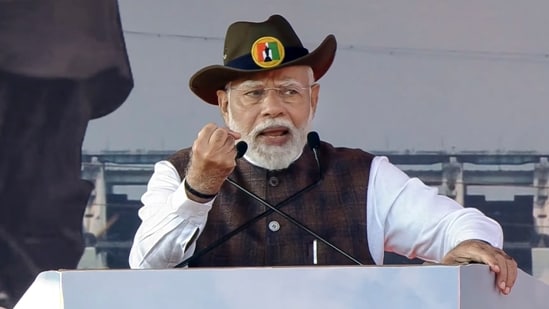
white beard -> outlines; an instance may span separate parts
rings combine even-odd
[[[244,141],[249,145],[245,156],[254,164],[269,170],[280,170],[286,168],[300,156],[307,141],[307,134],[309,130],[310,120],[304,128],[296,128],[290,121],[282,119],[270,119],[260,124],[247,134],[244,134],[242,129],[234,121],[232,116],[229,111],[229,118],[228,127],[232,130],[241,133],[242,135],[240,140]],[[290,137],[289,141],[284,146],[271,145],[267,145],[257,142],[257,137],[260,132],[272,126],[283,126],[288,128],[288,133]]]

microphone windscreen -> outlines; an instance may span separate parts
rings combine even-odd
[[[238,159],[242,157],[246,152],[248,147],[247,143],[243,141],[239,141],[235,146],[237,151],[236,159]]]
[[[320,144],[320,139],[318,133],[314,131],[312,131],[308,133],[307,137],[307,141],[309,148],[313,150],[319,148]]]

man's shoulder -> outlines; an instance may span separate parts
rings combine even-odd
[[[330,156],[342,156],[350,158],[363,159],[367,159],[371,160],[376,156],[371,153],[359,148],[341,147],[342,146],[335,147],[330,143],[323,141],[321,143],[321,150],[326,153],[330,154]]]
[[[325,175],[332,175],[341,181],[340,185],[352,183],[353,188],[357,188],[361,186],[366,186],[368,182],[368,176],[372,168],[372,165],[376,156],[360,148],[340,147],[335,147],[328,143],[321,143],[321,147],[320,158],[323,170]]]

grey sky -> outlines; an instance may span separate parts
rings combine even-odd
[[[279,13],[287,17],[308,48],[313,50],[327,34],[334,33],[339,43],[335,63],[321,81],[321,97],[314,127],[323,139],[339,146],[361,147],[367,150],[452,150],[531,150],[549,152],[546,133],[549,91],[549,41],[547,37],[549,2],[542,0],[511,1],[507,0],[417,1],[398,0],[386,1],[338,1],[328,0],[306,1],[295,0],[263,1],[236,0],[232,1],[120,0],[123,27],[135,81],[135,86],[129,98],[118,110],[103,118],[91,121],[84,143],[84,150],[172,150],[189,146],[202,126],[208,121],[221,122],[217,108],[200,101],[187,87],[190,74],[207,65],[221,63],[223,37],[229,24],[237,20],[265,20],[270,14]]]

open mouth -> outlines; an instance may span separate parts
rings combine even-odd
[[[280,146],[285,144],[290,138],[290,131],[287,127],[281,126],[276,126],[274,127],[270,127],[263,130],[257,135],[257,138],[262,140],[265,144],[276,145]]]
[[[289,129],[285,127],[279,126],[277,127],[271,127],[264,130],[259,133],[259,136],[274,137],[278,137],[283,136],[289,134]]]

